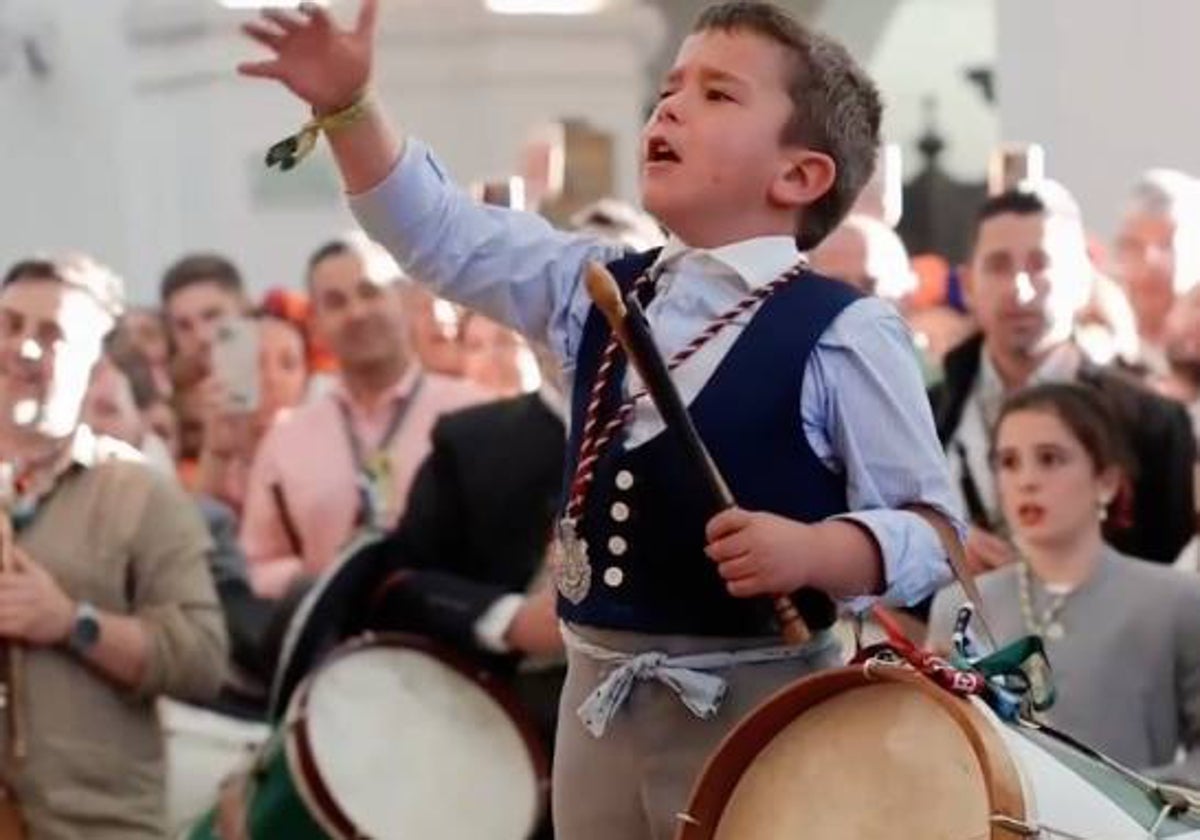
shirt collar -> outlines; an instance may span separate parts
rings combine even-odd
[[[410,397],[422,373],[419,365],[415,361],[410,363],[404,374],[392,385],[382,393],[375,407],[389,405]],[[368,409],[355,400],[349,391],[343,379],[340,375],[333,385],[330,392],[337,401],[356,411],[364,411]]]
[[[668,240],[651,271],[659,274],[686,270],[692,272],[738,278],[750,289],[760,288],[777,278],[802,259],[793,237],[777,235],[757,237],[710,249],[692,248],[673,236]]]
[[[1069,382],[1076,379],[1082,362],[1081,353],[1074,343],[1068,341],[1052,350],[1033,372],[1024,386],[1055,382]],[[992,362],[985,345],[982,350],[982,354],[977,394],[984,409],[985,418],[989,423],[993,422],[1007,395],[999,373]]]

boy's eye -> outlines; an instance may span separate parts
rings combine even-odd
[[[674,94],[674,90],[670,89],[664,89],[659,91],[657,98],[660,102]]]
[[[733,98],[724,92],[719,90],[711,89],[706,92],[706,99],[710,101],[733,101]]]

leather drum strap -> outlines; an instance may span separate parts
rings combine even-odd
[[[935,530],[942,544],[954,575],[973,605],[986,641],[993,651],[998,649],[996,638],[992,632],[982,597],[972,575],[967,566],[964,549],[954,529],[943,515],[926,506],[920,505],[913,505],[903,508],[921,517]]]

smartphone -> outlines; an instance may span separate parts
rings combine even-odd
[[[221,383],[226,396],[226,407],[230,413],[249,413],[257,410],[260,399],[259,366],[259,333],[257,321],[249,318],[233,318],[222,322],[217,329],[212,350],[212,372]]]
[[[1038,144],[1003,144],[990,155],[988,170],[988,195],[994,196],[1016,188],[1024,181],[1039,181],[1045,179],[1045,155],[1043,147]]]
[[[470,192],[477,201],[486,204],[521,210],[526,209],[525,190],[526,185],[524,178],[516,175],[503,179],[473,183]]]

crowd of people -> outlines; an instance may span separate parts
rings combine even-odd
[[[1021,181],[988,198],[973,221],[971,258],[958,267],[933,254],[911,255],[888,223],[851,209],[855,183],[791,241],[730,252],[696,196],[645,175],[646,204],[669,229],[609,200],[580,215],[576,233],[556,232],[535,217],[482,207],[451,187],[420,141],[392,142],[374,113],[336,153],[366,231],[311,247],[304,276],[255,300],[232,255],[186,254],[163,272],[157,306],[127,306],[114,273],[83,255],[12,259],[0,287],[0,455],[17,546],[0,568],[0,640],[26,647],[23,713],[30,756],[1,775],[38,837],[162,837],[163,748],[154,701],[167,696],[251,717],[265,710],[284,634],[300,600],[351,563],[358,571],[332,621],[338,640],[372,629],[430,635],[520,685],[543,741],[568,740],[560,779],[579,788],[601,766],[613,787],[589,804],[555,805],[580,838],[628,805],[618,784],[629,743],[609,708],[570,731],[557,720],[567,658],[565,714],[573,715],[612,668],[595,650],[642,651],[647,634],[690,634],[744,653],[762,641],[760,619],[727,596],[781,591],[746,569],[752,542],[784,533],[735,511],[700,522],[705,504],[664,446],[652,407],[631,409],[623,448],[606,450],[594,431],[606,337],[570,278],[591,257],[633,278],[655,269],[668,278],[646,309],[667,350],[683,348],[693,325],[739,301],[741,279],[775,297],[741,334],[716,338],[678,378],[717,459],[749,496],[833,525],[818,544],[846,566],[799,582],[818,586],[846,614],[881,596],[939,651],[948,650],[964,593],[948,582],[941,542],[926,517],[961,527],[966,560],[1000,640],[1043,636],[1060,690],[1050,719],[1138,771],[1200,784],[1200,590],[1196,484],[1200,411],[1200,180],[1175,170],[1152,169],[1132,188],[1113,242],[1098,240],[1064,184]],[[690,60],[758,67],[741,49],[795,37],[776,17],[729,3],[697,25],[651,121],[645,156],[663,172],[705,150],[680,142],[679,125],[699,118]],[[877,144],[878,103],[847,57],[814,54],[863,112],[833,150],[857,162]],[[644,543],[658,553],[709,554],[704,581],[660,565],[689,596],[668,606],[634,563]],[[565,581],[548,559],[563,503],[571,526],[584,522],[596,579]],[[338,34],[317,9],[248,30],[282,56],[307,25],[352,46],[373,23],[370,1],[356,31]],[[730,444],[738,422],[777,423],[753,398],[779,378],[795,449],[771,450],[782,433]],[[795,672],[787,660],[730,676],[737,711]],[[639,781],[649,811],[673,814],[691,776]],[[772,183],[770,224],[825,200],[802,186]],[[804,379],[766,353],[791,334],[804,335]],[[688,745],[656,745],[671,767],[695,764],[722,730]],[[683,731],[677,697],[663,695],[637,713]],[[797,243],[820,281],[766,282],[794,260]],[[248,339],[258,362],[248,372],[227,364],[222,345]],[[840,661],[829,637],[819,633],[805,669]],[[318,95],[282,64],[268,71],[322,110]],[[811,479],[798,499],[786,487],[791,470]],[[821,161],[796,159],[805,178],[824,178]],[[699,522],[697,534],[667,533],[662,523]],[[673,641],[664,656],[712,651]],[[595,604],[588,590],[631,597]],[[251,406],[234,394],[253,382]],[[384,150],[372,169],[368,141]],[[437,205],[451,221],[420,215]]]

